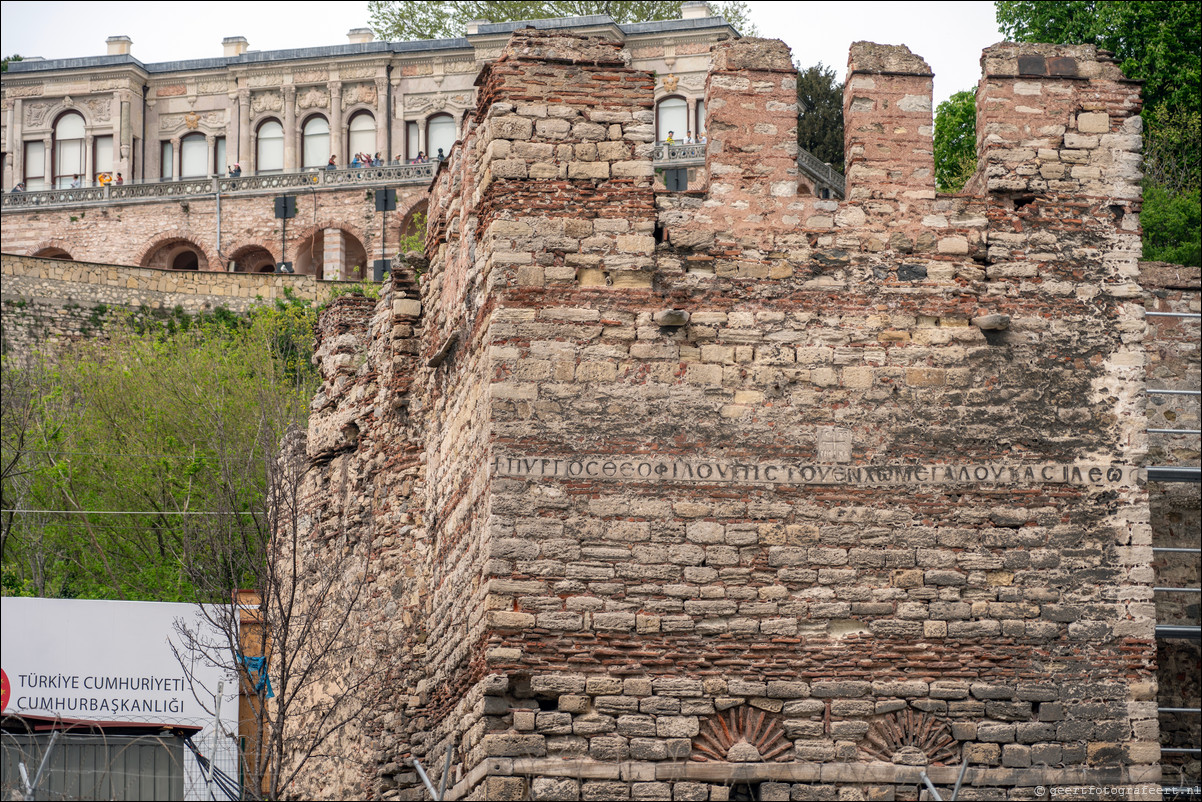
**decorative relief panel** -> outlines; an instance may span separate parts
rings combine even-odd
[[[104,79],[92,79],[89,84],[89,91],[96,92],[108,91],[129,86],[130,82],[119,79],[106,78]]]
[[[339,75],[342,80],[347,80],[369,78],[375,77],[378,69],[373,65],[350,65],[352,66],[341,67],[339,71]]]
[[[329,94],[327,90],[312,87],[297,94],[297,107],[302,110],[316,108],[327,108],[329,105]]]
[[[404,64],[401,68],[402,75],[405,77],[410,77],[432,75],[434,71],[434,65],[432,59],[427,59]],[[497,56],[501,53],[498,49]]]
[[[20,86],[6,87],[5,94],[8,98],[19,98],[37,96],[42,95],[44,91],[42,86],[39,85],[35,86]]]
[[[45,122],[47,114],[52,106],[49,102],[34,101],[24,104],[24,126],[29,127],[41,127]]]
[[[371,84],[357,84],[344,89],[342,97],[342,105],[344,109],[357,104],[362,104],[375,105],[378,96],[377,91],[375,86]]]
[[[418,95],[406,95],[404,103],[406,110],[420,112],[429,111],[438,111],[450,108],[462,109],[471,107],[473,103],[473,92],[465,92],[450,94],[441,92]]]
[[[89,98],[80,103],[88,112],[92,122],[105,122],[111,120],[111,100],[107,98]]]
[[[160,131],[167,132],[179,129],[198,130],[203,126],[207,130],[219,129],[224,125],[225,119],[224,111],[212,111],[202,114],[192,112],[168,114],[162,115],[159,119]]]
[[[476,71],[477,67],[477,62],[473,59],[459,59],[445,62],[444,69],[444,73],[470,73]]]
[[[960,751],[947,723],[927,713],[908,709],[880,717],[871,724],[866,740],[859,748],[868,756],[900,765],[921,766],[954,763],[959,757]]]
[[[264,92],[253,95],[250,103],[252,114],[257,115],[271,111],[281,111],[283,108],[283,103],[282,96],[276,92]]]
[[[219,80],[209,80],[199,82],[197,90],[199,94],[222,94],[227,92],[229,88],[227,80],[221,79]]]
[[[694,73],[680,77],[680,86],[685,89],[696,92],[699,92],[704,89],[706,76],[705,74]]]
[[[715,714],[706,719],[701,726],[699,734],[694,738],[691,760],[699,762],[717,761],[735,763],[755,763],[789,760],[793,744],[786,737],[778,716],[745,704],[724,712]]]
[[[309,69],[298,71],[293,73],[293,80],[294,84],[300,84],[324,82],[328,80],[329,72],[325,69]]]
[[[168,85],[155,87],[155,93],[157,97],[165,97],[182,96],[187,93],[185,83]]]
[[[282,74],[276,73],[266,74],[251,75],[248,79],[248,85],[252,87],[256,87],[277,86],[283,83],[283,78]]]

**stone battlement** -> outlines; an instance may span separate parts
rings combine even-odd
[[[454,747],[448,799],[622,799],[835,798],[914,799],[920,770],[949,785],[961,760],[994,798],[1026,798],[1034,785],[1155,783],[1159,777],[1149,504],[1138,470],[1146,454],[1144,308],[1139,284],[1139,89],[1090,48],[999,45],[985,52],[978,118],[982,170],[970,192],[947,197],[934,192],[929,66],[905,48],[855,43],[846,88],[847,200],[825,201],[798,193],[795,74],[783,43],[749,38],[717,44],[705,94],[709,128],[704,189],[671,194],[654,191],[653,83],[614,43],[522,30],[479,76],[478,106],[431,188],[426,256],[395,272],[376,307],[340,299],[323,322],[318,354],[325,380],[310,421],[306,565],[320,566],[324,549],[353,549],[370,578],[370,625],[379,648],[362,658],[391,672],[387,705],[347,735],[341,752],[298,782],[297,795],[414,798],[422,792],[406,761],[419,757],[437,779],[447,749]]]

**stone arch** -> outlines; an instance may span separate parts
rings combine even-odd
[[[174,235],[156,238],[143,252],[138,262],[139,266],[161,269],[206,271],[210,269],[210,265],[217,265],[218,261],[212,260],[205,248],[187,236]]]
[[[367,262],[367,253],[362,240],[353,232],[336,222],[331,222],[325,225],[314,226],[300,239],[294,253],[293,266],[297,274],[312,275],[321,280],[363,280],[370,272],[370,266]],[[341,267],[336,276],[326,270],[327,254],[326,244],[327,232],[337,231],[342,238]]]
[[[74,261],[74,257],[70,252],[71,243],[58,239],[51,239],[40,242],[32,248],[27,251],[28,255],[33,257],[57,259]]]
[[[234,264],[234,271],[241,273],[245,272],[260,273],[274,272],[278,260],[270,249],[257,243],[252,243],[241,246],[230,254],[230,264]]]

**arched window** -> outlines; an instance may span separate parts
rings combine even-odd
[[[672,96],[662,99],[657,106],[656,123],[657,127],[656,134],[657,141],[665,142],[671,134],[675,143],[683,143],[687,132],[690,128],[688,124],[687,103],[683,97],[677,96]]]
[[[208,175],[208,147],[204,134],[194,133],[181,138],[181,178],[188,178],[204,177]]]
[[[426,154],[429,159],[436,159],[440,148],[445,159],[456,139],[457,130],[454,118],[450,113],[440,113],[432,116],[427,120]]]
[[[348,144],[349,152],[348,159],[353,159],[354,153],[364,153],[372,157],[377,150],[376,133],[376,126],[374,118],[369,112],[361,111],[350,118],[348,129]]]
[[[277,120],[268,120],[259,126],[257,136],[256,163],[256,173],[282,172],[284,164],[284,134],[282,125]]]
[[[309,118],[304,124],[303,129],[302,168],[320,168],[325,166],[331,153],[329,125],[326,119],[318,114]]]
[[[85,172],[85,149],[84,145],[85,125],[83,116],[74,112],[68,112],[59,117],[54,126],[53,161],[53,188],[69,188],[77,176],[82,183]]]

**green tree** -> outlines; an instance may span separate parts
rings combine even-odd
[[[975,91],[965,90],[956,93],[938,105],[935,113],[933,150],[936,185],[940,192],[959,192],[975,171],[977,166],[975,120]]]
[[[414,40],[462,37],[468,21],[479,20],[502,22],[576,16],[607,15],[619,23],[625,23],[677,19],[681,16],[681,2],[650,0],[548,0],[541,2],[502,0],[464,0],[460,2],[426,2],[422,0],[372,0],[369,4],[370,24],[378,37],[390,40]],[[722,16],[743,35],[754,36],[759,33],[751,22],[748,5],[740,0],[708,3],[711,15]]]
[[[249,572],[267,550],[267,468],[287,424],[303,422],[317,381],[310,361],[313,311],[302,303],[284,303],[258,309],[249,320],[194,322],[168,333],[163,325],[149,328],[115,327],[106,340],[86,340],[59,353],[54,363],[37,366],[4,363],[4,466],[4,509],[29,510],[4,519],[4,588],[31,587],[38,595],[171,601],[218,601],[228,599],[228,576]],[[217,554],[196,547],[214,526],[257,548]],[[225,589],[215,600],[209,593],[217,586]]]
[[[1144,102],[1151,108],[1198,109],[1200,76],[1202,72],[1202,19],[1194,2],[1184,1],[1145,2],[1110,0],[1074,0],[1054,2],[1039,0],[1002,1],[995,3],[998,26],[1010,40],[1025,42],[1091,44],[1114,52],[1127,77],[1144,81]]]
[[[22,56],[15,54],[14,55],[2,58],[2,64],[0,64],[0,72],[7,72],[10,62],[20,61],[24,60]]]
[[[844,167],[843,84],[837,81],[835,70],[820,63],[799,71],[797,82],[797,93],[799,116],[797,132],[799,146],[833,167],[842,174]]]

